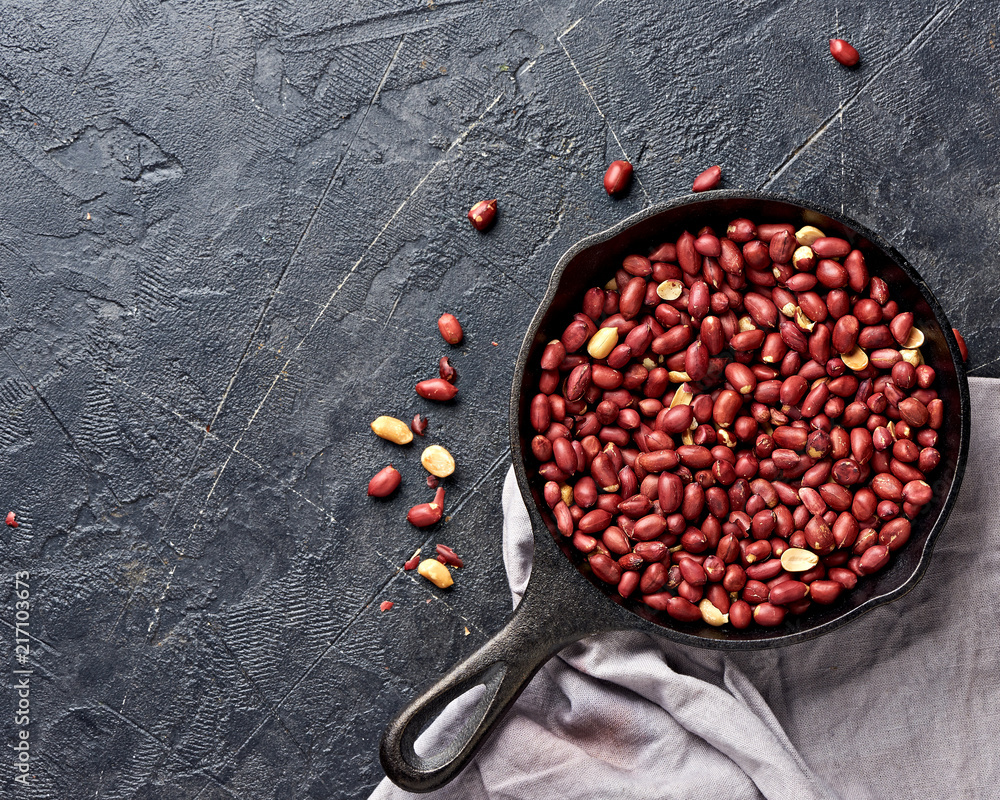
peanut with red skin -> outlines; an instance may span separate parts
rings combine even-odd
[[[441,335],[448,344],[457,345],[461,343],[464,335],[462,327],[457,317],[450,313],[441,314],[437,324]]]
[[[399,486],[401,482],[401,474],[391,465],[384,468],[374,475],[369,482],[367,492],[369,496],[382,498],[387,497],[393,493]]]
[[[443,511],[445,492],[444,487],[438,487],[433,502],[419,504],[412,507],[407,514],[407,520],[416,527],[421,528],[428,527],[440,521],[443,515]]]
[[[410,426],[413,433],[420,436],[424,436],[426,432],[428,421],[427,417],[419,413],[415,414]]]
[[[830,53],[838,62],[847,67],[854,67],[860,62],[860,56],[857,50],[844,39],[832,38],[829,42]]]
[[[633,172],[633,167],[628,161],[622,160],[616,160],[610,164],[604,176],[603,183],[606,193],[610,196],[615,196],[624,192],[629,187]]]
[[[478,201],[469,211],[467,215],[473,227],[478,231],[486,231],[494,222],[497,210],[497,199]]]
[[[437,559],[448,565],[460,568],[465,566],[463,560],[456,554],[452,548],[442,544],[437,544],[435,547],[438,554]]]
[[[721,180],[722,171],[720,166],[716,165],[708,168],[698,175],[695,179],[692,186],[692,191],[697,193],[710,190],[716,188]]]
[[[415,387],[417,394],[426,399],[442,402],[451,401],[457,394],[458,388],[444,379],[439,377],[418,382]]]

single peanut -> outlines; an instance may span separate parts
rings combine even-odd
[[[426,416],[416,413],[410,425],[412,432],[417,435],[424,436],[427,428],[428,420]]]
[[[825,233],[814,226],[807,225],[802,227],[795,232],[795,238],[799,245],[810,247],[818,239],[825,237]]]
[[[434,559],[423,559],[417,567],[417,572],[423,577],[431,582],[439,588],[444,589],[451,587],[454,582],[450,570],[442,563]]]
[[[925,343],[925,336],[921,330],[912,326],[904,342],[901,343],[901,347],[905,349],[912,350],[918,349]]]
[[[456,386],[442,378],[438,377],[418,382],[415,387],[417,394],[426,399],[442,402],[452,400],[457,394],[458,390]]]
[[[446,313],[441,315],[437,323],[440,332],[445,341],[452,345],[458,345],[463,340],[463,332],[462,327],[459,321],[453,314]]]
[[[809,550],[798,548],[788,548],[781,555],[780,559],[782,567],[788,572],[805,572],[811,569],[817,565],[819,561],[817,554]]]
[[[587,352],[595,359],[604,359],[608,356],[618,343],[618,330],[614,327],[600,328],[590,340],[587,346]]]
[[[829,46],[831,55],[841,64],[848,67],[852,67],[858,64],[860,59],[860,55],[856,49],[844,39],[835,38],[829,40]]]
[[[693,192],[701,192],[713,189],[721,182],[722,170],[720,166],[716,165],[706,169],[695,178],[692,187]]]
[[[464,567],[464,561],[457,555],[453,549],[446,545],[437,543],[436,548],[437,555],[436,560],[447,565],[460,568]]]
[[[840,357],[844,364],[850,369],[856,372],[863,370],[868,366],[869,362],[868,356],[863,349],[855,345],[850,352],[842,354]]]
[[[617,160],[612,162],[605,173],[603,182],[605,190],[609,196],[615,196],[625,191],[631,180],[633,172],[633,167],[628,161],[622,160]]]
[[[407,519],[410,523],[419,528],[428,527],[440,521],[443,515],[443,508],[445,492],[443,487],[439,487],[436,491],[434,501],[429,503],[424,503],[412,506],[407,515]]]
[[[369,496],[383,498],[388,496],[394,492],[399,486],[401,482],[401,474],[391,464],[381,470],[372,477],[369,483],[367,492]]]
[[[497,207],[497,199],[484,200],[477,203],[470,209],[467,216],[474,228],[479,231],[483,231],[489,228],[493,223],[496,215]]]
[[[811,247],[807,244],[803,244],[793,251],[792,260],[792,266],[801,274],[810,272],[814,268],[816,261],[816,257]],[[794,291],[799,291],[790,281],[786,281],[786,285]],[[815,278],[809,275],[812,285],[815,285]],[[795,238],[798,239],[798,233]],[[800,276],[793,276],[797,278]]]
[[[678,299],[684,291],[684,284],[679,280],[669,279],[658,284],[656,291],[658,296],[663,300],[668,301],[672,301]]]
[[[388,416],[378,416],[370,425],[371,429],[380,437],[396,444],[403,445],[410,443],[413,439],[413,432],[405,423],[398,419]]]
[[[721,612],[708,598],[703,598],[698,605],[702,619],[708,624],[717,627],[723,625],[729,621],[728,615]]]
[[[442,356],[439,360],[439,373],[440,377],[450,383],[455,383],[458,378],[458,373],[454,366],[452,365],[448,356]]]
[[[421,456],[421,463],[428,472],[437,477],[442,478],[450,476],[455,471],[455,463],[454,459],[448,450],[439,445],[431,445],[425,448]]]

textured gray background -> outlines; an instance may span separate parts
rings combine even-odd
[[[12,670],[13,572],[32,573],[32,789],[12,785],[9,758],[0,764],[4,798],[355,798],[380,780],[376,742],[390,714],[499,627],[510,606],[500,555],[499,493],[506,464],[505,400],[521,336],[557,259],[570,244],[651,203],[685,193],[701,168],[722,163],[727,188],[765,188],[837,207],[884,235],[920,269],[969,343],[972,374],[1000,376],[998,236],[1000,57],[992,2],[684,2],[664,4],[551,0],[514,10],[488,2],[115,2],[6,3],[0,11],[0,151],[4,212],[0,217],[0,488],[22,527],[0,531],[4,601],[0,645]],[[448,522],[422,533],[403,520],[407,506],[429,499],[415,447],[403,452],[373,437],[367,423],[380,412],[408,418],[419,409],[431,417],[428,439],[448,445],[460,464],[448,487]],[[461,375],[458,403],[444,408],[418,399],[411,388],[446,350],[433,321],[446,309],[463,319],[467,339],[452,357]],[[446,594],[398,567],[418,546],[451,544],[468,562]],[[625,154],[637,167],[630,196],[613,202],[600,189],[605,164]],[[404,488],[388,503],[365,498],[367,477],[391,459],[404,473]],[[463,218],[474,200],[500,197],[498,225],[484,237]],[[862,51],[862,67],[849,72],[828,57],[827,38],[839,31]],[[10,678],[1,716],[6,743],[14,735]]]

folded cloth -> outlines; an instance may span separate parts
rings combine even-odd
[[[602,633],[567,647],[541,669],[468,767],[453,783],[423,797],[475,800],[479,798],[703,798],[736,799],[973,798],[1000,797],[1000,757],[996,743],[1000,722],[1000,638],[997,614],[1000,579],[1000,380],[973,379],[970,457],[961,494],[924,577],[910,593],[819,639],[775,650],[731,654],[691,648],[635,632]],[[516,605],[528,581],[533,545],[529,519],[511,470],[504,486],[504,559]],[[420,738],[417,749],[435,750],[456,732],[470,703],[459,697]],[[412,797],[385,779],[372,796],[379,799]]]

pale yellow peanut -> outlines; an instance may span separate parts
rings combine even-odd
[[[864,350],[856,345],[849,353],[843,354],[839,357],[849,369],[856,371],[865,369],[868,365],[868,357]]]
[[[924,334],[918,328],[913,327],[910,332],[905,343],[903,344],[903,348],[910,350],[917,349],[921,347],[924,344],[925,338]]]
[[[818,555],[814,552],[800,548],[788,548],[782,553],[781,560],[782,568],[789,572],[805,572],[811,569],[817,565],[819,561]]]
[[[608,356],[618,343],[618,331],[616,327],[606,327],[598,330],[593,336],[587,346],[587,350],[591,357],[595,359],[603,359]]]
[[[817,239],[825,237],[825,233],[814,226],[806,225],[796,231],[795,238],[799,245],[807,246],[811,246]]]
[[[678,299],[681,295],[684,287],[680,280],[669,279],[660,283],[657,287],[657,294],[662,300],[671,301]]]
[[[708,624],[717,627],[722,625],[728,622],[728,615],[723,613],[707,598],[703,598],[698,605],[702,615],[702,619]]]
[[[399,419],[388,416],[379,416],[370,424],[371,428],[379,437],[400,445],[409,444],[413,438],[413,433],[409,426]]]
[[[425,469],[434,476],[442,478],[450,476],[455,471],[455,463],[454,459],[448,450],[439,445],[431,445],[423,450],[421,457],[421,462]]]
[[[423,559],[416,568],[420,575],[433,583],[439,588],[444,589],[452,586],[454,582],[451,573],[445,565],[435,559]]]

